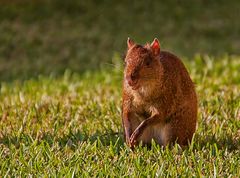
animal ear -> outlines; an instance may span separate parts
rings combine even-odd
[[[159,55],[160,53],[160,44],[157,38],[155,38],[151,44],[151,48],[154,55]]]
[[[131,47],[135,45],[134,41],[132,40],[128,37],[127,42],[128,49],[132,48]]]

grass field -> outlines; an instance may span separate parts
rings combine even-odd
[[[194,139],[189,148],[183,150],[176,145],[172,148],[162,149],[154,144],[151,150],[139,147],[133,153],[123,142],[120,114],[121,92],[121,67],[116,67],[96,73],[81,75],[68,71],[61,77],[41,77],[23,82],[2,83],[0,102],[1,107],[0,134],[0,153],[1,157],[0,175],[22,176],[33,175],[71,176],[76,175],[100,177],[111,176],[161,176],[181,176],[186,177],[193,176],[199,177],[203,176],[210,177],[240,177],[239,165],[240,161],[240,104],[239,85],[240,77],[239,73],[240,63],[240,58],[227,56],[220,59],[196,56],[191,62],[185,61],[195,83],[199,99],[199,107],[198,128]],[[115,66],[119,64],[121,59],[115,59]]]
[[[227,1],[212,1],[196,0],[194,4],[186,0],[182,1],[153,1],[147,5],[145,1],[121,2],[105,1],[101,4],[97,1],[68,1],[46,0],[33,2],[26,0],[21,1],[15,0],[10,3],[3,0],[0,4],[0,144],[0,177],[133,177],[240,177],[240,58],[239,54],[240,42],[240,24],[238,20],[240,4],[237,0]],[[129,35],[139,43],[151,41],[154,37],[158,37],[164,49],[168,49],[181,57],[195,83],[199,101],[198,127],[192,143],[185,150],[176,145],[164,149],[153,143],[152,148],[138,147],[132,152],[124,143],[123,139],[120,112],[121,113],[122,54],[126,47],[126,40]]]
[[[2,3],[8,0],[1,0],[0,6],[0,80],[28,79],[32,77],[36,77],[40,74],[47,75],[51,73],[55,75],[62,75],[66,68],[70,68],[73,72],[83,73],[87,70],[94,71],[105,67],[105,63],[109,63],[116,53],[123,53],[125,50],[127,37],[129,36],[139,43],[151,42],[156,37],[159,39],[163,48],[174,52],[180,56],[192,58],[195,54],[219,56],[230,54],[235,54],[240,55],[240,24],[239,19],[240,5],[239,0],[232,0],[227,2],[224,0],[195,0],[193,4],[191,0],[183,0],[179,1],[173,0],[164,1],[154,0],[147,3],[143,0],[134,1],[130,4],[127,0],[117,1],[106,0],[102,3],[92,0],[86,2],[77,0],[35,0],[34,3],[30,0],[10,0],[20,2],[30,2],[28,3]]]

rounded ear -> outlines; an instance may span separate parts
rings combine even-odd
[[[160,44],[157,38],[155,38],[151,44],[151,48],[154,55],[159,55],[160,53]]]
[[[129,49],[135,45],[134,41],[132,40],[128,37],[127,42],[128,49]]]

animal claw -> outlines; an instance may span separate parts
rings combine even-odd
[[[136,146],[137,144],[137,140],[138,132],[134,132],[131,136],[130,141],[130,147],[132,148]]]
[[[132,149],[137,145],[137,141],[136,140],[132,140],[130,143],[130,148]]]

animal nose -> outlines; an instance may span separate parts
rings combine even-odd
[[[127,83],[131,86],[133,85],[133,79],[132,81],[131,76],[127,76],[126,79],[127,79]]]
[[[131,80],[134,80],[132,81],[136,80],[137,77],[136,73],[132,73],[131,76],[130,74]]]
[[[137,74],[135,73],[133,73],[128,76],[126,77],[128,78],[126,78],[129,85],[131,86],[135,84],[137,80],[136,81],[137,77]]]

